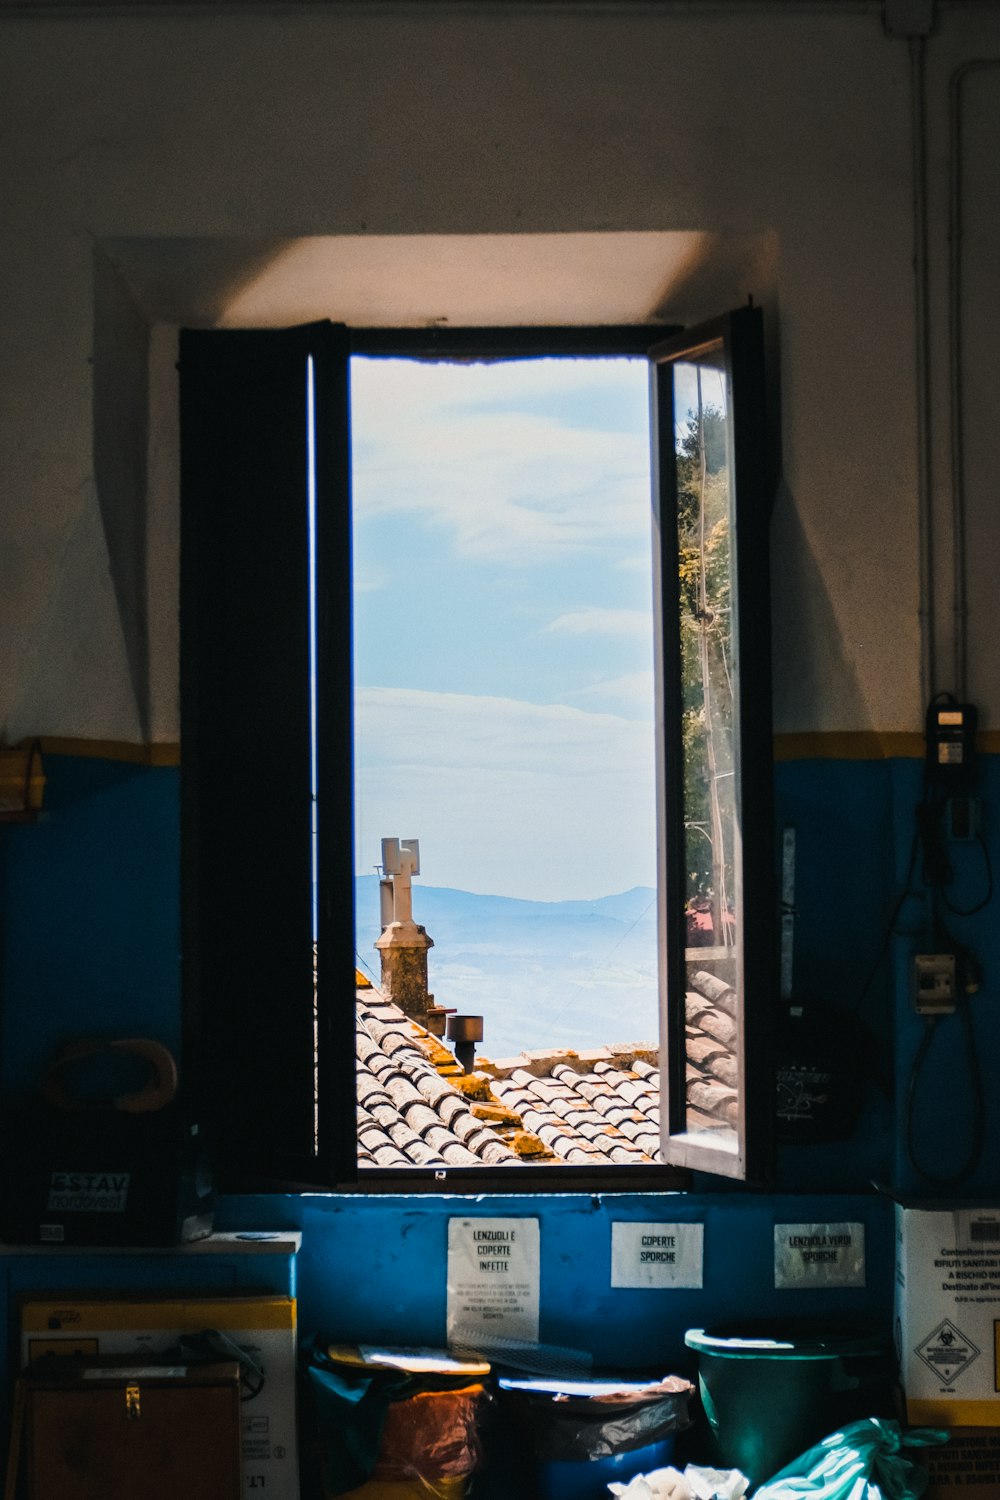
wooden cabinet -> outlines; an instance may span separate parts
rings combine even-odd
[[[194,1500],[241,1500],[241,1476],[239,1367],[235,1362],[209,1365],[166,1366],[107,1359],[88,1362],[61,1357],[44,1370],[34,1365],[23,1378],[25,1462],[28,1500]]]

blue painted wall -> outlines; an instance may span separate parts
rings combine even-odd
[[[742,1319],[836,1316],[849,1321],[883,1320],[891,1297],[892,1224],[889,1201],[873,1195],[722,1195],[690,1194],[533,1195],[362,1197],[339,1195],[229,1199],[222,1212],[226,1228],[268,1225],[304,1231],[298,1270],[301,1330],[335,1341],[373,1341],[440,1346],[445,1337],[447,1225],[451,1216],[537,1217],[541,1231],[540,1342],[581,1351],[598,1367],[690,1372],[691,1362],[682,1340],[686,1329]],[[774,1224],[857,1221],[865,1225],[869,1274],[864,1288],[834,1292],[774,1290]],[[611,1226],[616,1221],[704,1224],[704,1289],[700,1290],[631,1290],[610,1288]]]
[[[59,1040],[95,1031],[110,1036],[153,1035],[175,1049],[180,1041],[179,771],[169,768],[150,769],[115,761],[67,756],[46,756],[45,813],[36,825],[0,827],[0,983],[2,987],[2,1085],[5,1094],[31,1088]]]
[[[778,1184],[797,1189],[859,1189],[876,1182],[904,1197],[1000,1197],[1000,1117],[993,1086],[994,1060],[1000,1053],[1000,940],[996,897],[971,916],[961,915],[990,896],[998,833],[990,812],[1000,795],[1000,756],[981,756],[975,790],[983,809],[983,842],[946,844],[953,877],[943,910],[949,935],[973,953],[982,971],[982,984],[963,1012],[939,1021],[925,1060],[914,1078],[914,1065],[928,1022],[913,1011],[913,955],[937,951],[929,892],[919,856],[911,869],[917,809],[923,795],[923,764],[914,758],[879,761],[816,760],[780,764],[776,770],[776,825],[796,827],[798,860],[795,971],[799,995],[841,1016],[848,1031],[864,1023],[856,1039],[857,1067],[866,1075],[865,1107],[854,1137],[847,1144],[806,1150],[787,1149],[779,1154]],[[975,1168],[959,1183],[947,1182],[974,1153],[975,1070],[981,1074],[985,1127]]]
[[[893,1092],[869,1084],[857,1134],[846,1144],[781,1149],[776,1194],[751,1193],[706,1180],[691,1195],[499,1198],[313,1196],[227,1199],[219,1227],[297,1227],[304,1232],[299,1278],[302,1329],[334,1337],[439,1342],[444,1332],[446,1220],[455,1213],[532,1214],[542,1228],[542,1340],[586,1349],[599,1362],[641,1367],[683,1364],[683,1329],[745,1314],[871,1316],[888,1324],[891,1296],[890,1203],[873,1185],[927,1197],[929,1185],[907,1161],[904,1127],[908,1073],[925,1024],[912,1014],[909,978],[912,954],[924,946],[924,902],[919,893],[898,916],[908,935],[886,939],[886,927],[906,871],[922,768],[916,761],[815,761],[780,764],[776,771],[778,826],[795,825],[798,843],[796,978],[801,991],[821,1006],[861,1011]],[[29,1087],[57,1039],[84,1031],[151,1034],[176,1047],[179,1033],[178,772],[51,755],[45,817],[38,825],[0,830],[2,902],[3,1083],[8,1092]],[[705,1288],[699,1292],[612,1291],[609,1286],[610,1225],[616,1219],[700,1220],[706,1225]],[[810,1294],[774,1291],[772,1253],[775,1222],[863,1221],[868,1235],[868,1281],[864,1289]],[[964,1154],[969,1122],[968,1066],[959,1020],[943,1021],[917,1092],[918,1151],[944,1172]],[[984,970],[984,988],[971,1003],[979,1056],[988,1070],[1000,1043],[997,975],[1000,949],[990,908],[974,917],[953,919],[956,933],[976,949]],[[987,1078],[987,1138],[979,1170],[957,1193],[999,1197],[1000,1125]],[[979,847],[956,850],[956,891],[968,905],[985,877]],[[984,806],[996,805],[1000,763],[990,759],[981,772]],[[119,1273],[109,1259],[106,1284]],[[79,1272],[93,1275],[93,1256]]]

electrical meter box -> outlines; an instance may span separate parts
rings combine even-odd
[[[921,1426],[1000,1427],[1000,1207],[910,1207],[896,1205],[895,1323],[900,1374],[909,1424]]]
[[[136,1500],[241,1500],[239,1364],[232,1362],[186,1366],[141,1361],[69,1359],[50,1360],[28,1372],[21,1382],[24,1405],[23,1437],[28,1500],[95,1500]]]
[[[8,1244],[59,1244],[75,1246],[173,1246],[211,1233],[215,1201],[214,1181],[199,1126],[181,1096],[177,1063],[170,1049],[155,1037],[106,1038],[94,1035],[64,1039],[27,1097],[7,1100],[0,1115],[5,1150],[0,1155],[0,1235]]]

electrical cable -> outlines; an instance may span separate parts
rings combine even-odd
[[[355,962],[356,968],[367,973],[373,984],[377,986],[378,981],[374,969],[366,958],[363,957],[358,950],[355,950]]]
[[[981,850],[986,877],[986,890],[984,896],[974,905],[963,908],[955,906],[948,898],[946,893],[942,891],[942,900],[951,914],[965,917],[973,915],[984,909],[991,902],[994,891],[994,879],[992,862],[988,847],[981,834],[976,836],[976,842]]]
[[[972,1108],[970,1143],[965,1159],[954,1172],[941,1174],[933,1171],[918,1158],[915,1137],[916,1098],[918,1082],[925,1065],[942,1016],[929,1017],[912,1063],[908,1082],[905,1127],[906,1154],[911,1167],[919,1176],[939,1187],[954,1187],[967,1180],[978,1165],[985,1143],[985,1100],[969,1000],[966,994],[959,1003],[967,1054]]]
[[[895,936],[913,936],[917,930],[899,929],[897,923],[906,902],[911,899],[920,898],[922,893],[913,888],[913,881],[920,845],[919,831],[915,831],[912,839],[906,872],[902,889],[893,906],[877,954],[870,967],[863,985],[857,995],[852,1007],[855,1012],[860,1011],[882,963],[888,952],[891,939]]]
[[[942,1015],[926,1016],[927,1023],[911,1065],[907,1088],[905,1127],[905,1149],[910,1166],[920,1177],[938,1187],[954,1187],[967,1180],[979,1164],[986,1142],[986,1115],[983,1082],[971,1009],[971,996],[978,991],[982,978],[981,968],[974,954],[950,932],[942,917],[941,907],[949,907],[943,881],[927,878],[951,866],[932,842],[939,836],[939,827],[931,829],[930,858],[925,845],[924,875],[931,888],[931,926],[934,951],[954,955],[958,995],[955,1010],[961,1021],[965,1046],[971,1113],[969,1146],[964,1161],[951,1173],[936,1173],[919,1158],[916,1143],[916,1102],[918,1083],[926,1064]],[[924,801],[918,809],[918,831],[922,840],[930,822],[927,808],[936,806],[940,812],[944,803],[926,794]],[[992,870],[990,866],[989,890],[985,899],[973,910],[980,910],[992,894]]]
[[[981,834],[976,833],[975,842],[981,853],[985,882],[983,894],[967,906],[959,906],[949,897],[947,888],[954,883],[956,872],[947,851],[944,818],[948,799],[934,795],[933,789],[928,789],[917,808],[918,834],[923,852],[922,873],[924,884],[939,894],[943,904],[952,915],[966,917],[977,914],[990,904],[994,893],[994,878],[992,862],[988,847]]]
[[[958,1186],[972,1176],[979,1164],[986,1144],[986,1103],[970,999],[978,991],[983,976],[974,953],[949,931],[943,913],[967,918],[983,910],[994,897],[994,875],[988,847],[981,834],[976,835],[987,880],[983,896],[967,907],[958,907],[947,894],[955,876],[947,845],[944,818],[949,795],[933,775],[930,755],[925,765],[920,799],[914,810],[915,824],[902,886],[891,910],[879,948],[853,1006],[856,1012],[862,1007],[894,936],[917,937],[922,930],[930,935],[931,951],[954,956],[958,996],[954,1010],[962,1027],[971,1110],[969,1143],[964,1158],[952,1172],[938,1172],[924,1162],[916,1144],[917,1094],[943,1015],[925,1016],[925,1028],[913,1058],[906,1087],[905,1126],[905,1152],[911,1168],[921,1178],[939,1188]],[[907,901],[925,899],[929,907],[921,926],[904,930],[898,925]],[[951,694],[939,693],[930,706],[957,702]]]
[[[604,967],[633,930],[645,917],[656,902],[657,897],[655,893],[650,901],[617,940],[601,962],[597,964],[592,972]]]
[[[921,811],[927,800],[928,780],[925,772],[922,800],[917,806],[916,813],[917,825],[912,836],[906,869],[901,889],[894,903],[884,931],[880,946],[852,1007],[855,1012],[859,1011],[888,952],[892,937],[916,937],[922,927],[901,928],[897,925],[907,900],[923,900],[923,891],[916,886],[915,880],[918,858],[924,848],[924,843]]]

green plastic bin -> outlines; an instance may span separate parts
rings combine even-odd
[[[711,1330],[691,1329],[684,1335],[687,1346],[697,1352],[699,1392],[709,1430],[710,1462],[719,1468],[738,1468],[756,1486],[848,1421],[892,1413],[893,1361],[888,1336],[877,1332],[795,1323],[767,1327],[744,1323]]]

